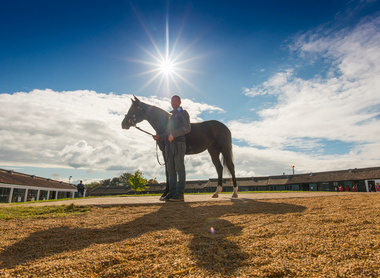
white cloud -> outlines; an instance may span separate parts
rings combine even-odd
[[[139,169],[148,177],[155,177],[163,179],[164,169],[157,164],[155,142],[150,136],[135,129],[121,130],[121,123],[131,104],[131,95],[100,94],[93,91],[83,90],[59,92],[47,89],[11,94],[0,94],[0,105],[4,108],[0,112],[0,142],[2,149],[0,156],[0,165],[11,166],[29,166],[65,168],[69,167],[85,169],[92,171],[114,171],[115,173],[132,172]],[[185,99],[183,103],[191,117],[192,121],[201,121],[201,113],[210,111],[223,112],[220,108],[206,104],[198,103]],[[207,169],[214,171],[210,160],[197,164],[197,161],[204,160],[205,155],[187,159],[188,163],[204,174]],[[170,100],[153,97],[148,98],[140,97],[142,101],[170,110]],[[142,122],[139,126],[144,129],[154,132],[147,122]],[[194,171],[194,175],[198,170],[189,170],[189,174]],[[162,162],[162,155],[159,154]],[[215,174],[212,172],[207,175]]]
[[[269,95],[269,94],[273,95],[277,95],[281,93],[280,87],[281,88],[287,85],[288,82],[293,73],[293,70],[289,69],[288,70],[284,72],[280,72],[276,74],[267,81],[258,86],[257,86],[250,88],[244,88],[244,93],[248,96],[254,97],[256,96]]]
[[[260,116],[260,120],[248,123],[239,121],[232,121],[228,124],[232,129],[235,138],[252,146],[259,146],[278,151],[271,154],[276,157],[276,161],[280,160],[284,150],[296,148],[310,154],[304,157],[297,157],[299,153],[291,152],[286,154],[288,162],[298,160],[300,165],[310,164],[307,168],[325,170],[332,169],[334,165],[340,168],[362,165],[363,167],[380,163],[380,151],[377,137],[380,133],[380,99],[377,94],[380,86],[380,17],[365,19],[354,27],[337,31],[317,29],[298,36],[290,48],[305,59],[305,65],[309,64],[310,59],[319,59],[330,66],[326,76],[319,74],[309,80],[298,77],[296,69],[289,69],[283,72],[279,72],[262,84],[243,90],[248,97],[258,97],[269,94],[278,96],[278,102],[273,107],[254,111]],[[323,150],[327,141],[332,140],[353,145],[351,151],[339,156],[328,156],[314,150]]]

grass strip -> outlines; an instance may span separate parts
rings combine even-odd
[[[77,206],[73,204],[68,205],[52,206],[30,207],[24,206],[20,206],[0,207],[0,220],[6,220],[24,218],[42,218],[54,216],[64,216],[84,213],[90,210],[90,207],[82,206]]]

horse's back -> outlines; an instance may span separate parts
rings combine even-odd
[[[229,129],[222,123],[218,121],[214,120],[211,120],[198,123],[191,123],[191,132],[186,135],[187,150],[186,153],[189,154],[196,154],[202,152],[207,149],[212,145],[218,143],[216,144],[221,144],[226,141],[230,144],[231,140],[231,133]]]

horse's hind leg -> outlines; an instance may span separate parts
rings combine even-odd
[[[220,150],[214,145],[212,145],[208,150],[209,153],[212,159],[212,161],[216,169],[218,177],[218,185],[216,191],[213,195],[212,197],[214,198],[218,198],[219,193],[222,191],[222,181],[223,167],[219,158],[220,152]]]
[[[231,159],[230,163],[228,162],[226,162],[227,167],[229,170],[231,174],[233,182],[233,193],[232,198],[237,198],[238,196],[237,191],[238,193],[238,186],[236,180],[235,174],[234,165]]]
[[[235,171],[235,169],[232,158],[232,152],[224,152],[223,154],[222,152],[224,159],[224,163],[227,167],[232,177],[233,185],[233,193],[232,198],[237,198],[238,196],[237,191],[238,193],[238,188],[236,180]]]

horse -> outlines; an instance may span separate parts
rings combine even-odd
[[[223,166],[226,166],[232,176],[233,186],[233,193],[232,198],[238,198],[238,188],[235,175],[235,169],[233,161],[231,131],[221,122],[215,120],[211,120],[198,123],[191,123],[191,131],[186,136],[186,155],[191,155],[201,153],[207,149],[210,155],[217,172],[218,178],[218,185],[216,191],[212,197],[217,198],[222,189],[222,184]],[[160,108],[141,102],[136,96],[132,99],[132,104],[128,112],[125,116],[121,124],[122,128],[127,130],[132,126],[136,127],[137,123],[147,120],[157,134],[161,134],[166,133],[167,125],[169,120],[170,114]],[[164,141],[156,141],[165,158],[164,149]],[[166,188],[163,196],[169,192],[168,175],[166,170]],[[223,157],[223,165],[220,161],[220,153]]]

